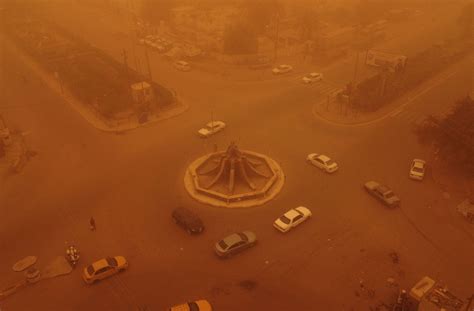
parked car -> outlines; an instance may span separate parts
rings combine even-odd
[[[390,207],[398,207],[400,204],[400,200],[393,192],[389,187],[382,185],[377,182],[373,181],[368,181],[370,182],[366,182],[364,186],[367,191],[385,204]]]
[[[157,42],[153,42],[149,44],[149,45],[153,50],[161,53],[165,51],[164,47],[160,44]]]
[[[410,169],[409,176],[411,178],[417,180],[423,180],[425,174],[426,168],[426,163],[424,160],[418,159],[414,159],[412,162]]]
[[[117,256],[113,257],[108,257],[99,260],[84,268],[83,273],[83,277],[84,281],[88,284],[94,283],[98,281],[113,275],[119,272],[123,271],[128,268],[129,262],[122,256]]]
[[[175,223],[181,226],[190,234],[195,234],[200,233],[204,230],[204,226],[202,220],[198,216],[188,209],[183,207],[179,207],[174,209],[172,213],[172,218]]]
[[[166,49],[160,42],[156,41],[152,43],[151,42],[150,46],[152,49],[160,53],[162,53],[166,52]]]
[[[155,41],[155,37],[152,35],[148,35],[142,40],[144,41],[140,40],[140,43],[144,44],[149,45],[153,44]]]
[[[314,153],[312,153],[307,156],[307,161],[311,164],[323,170],[328,173],[332,173],[338,170],[338,164],[328,157],[328,156],[320,154]]]
[[[322,73],[319,73],[313,72],[307,75],[302,78],[302,82],[306,84],[312,84],[310,83],[321,81],[323,77]]]
[[[301,206],[290,210],[276,220],[273,225],[276,229],[282,232],[287,232],[292,228],[297,226],[312,216],[311,212],[308,208]]]
[[[215,250],[216,254],[220,257],[229,257],[255,245],[257,240],[255,233],[248,231],[242,231],[244,232],[235,233],[228,236],[223,239],[215,244]]]
[[[178,70],[183,71],[190,71],[191,69],[191,67],[189,63],[185,61],[178,61],[174,63],[174,67]]]
[[[198,133],[201,137],[206,138],[214,134],[223,130],[226,126],[227,125],[223,122],[221,121],[212,121],[208,123],[207,123],[205,127],[200,129],[198,132]]]
[[[169,311],[212,311],[212,307],[208,301],[206,300],[196,300],[198,301],[190,302],[178,305],[175,306],[170,308]]]
[[[275,74],[282,74],[290,72],[293,70],[293,67],[289,65],[280,65],[272,69],[272,73]]]

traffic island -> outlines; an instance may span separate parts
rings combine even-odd
[[[196,200],[200,202],[218,207],[233,208],[242,208],[262,205],[271,200],[281,191],[284,183],[284,174],[279,164],[272,159],[262,154],[246,150],[241,150],[232,142],[226,151],[219,151],[200,157],[190,164],[186,171],[184,178],[184,185],[189,194]]]
[[[86,121],[99,130],[116,133],[131,130],[173,117],[182,113],[188,109],[187,105],[182,102],[175,91],[167,88],[153,80],[151,74],[145,75],[129,67],[126,61],[122,64],[103,52],[53,24],[37,17],[31,18],[21,15],[10,16],[5,24],[6,35],[2,35],[2,40],[7,42],[6,46],[11,52],[16,54],[46,86],[53,90],[75,109]],[[24,83],[28,83],[29,77],[22,76]],[[59,44],[61,49],[56,49]]]

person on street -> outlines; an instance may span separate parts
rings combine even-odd
[[[95,231],[96,230],[96,226],[95,221],[93,217],[91,217],[90,220],[90,229],[91,231]]]

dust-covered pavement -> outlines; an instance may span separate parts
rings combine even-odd
[[[258,85],[218,86],[212,96],[204,96],[205,91],[194,85],[186,91],[194,100],[189,112],[172,119],[122,135],[105,134],[92,128],[71,108],[32,75],[25,84],[17,73],[29,73],[13,55],[3,54],[2,100],[18,107],[2,111],[12,127],[30,132],[28,139],[37,155],[23,172],[6,180],[0,188],[0,251],[2,255],[0,266],[0,286],[16,280],[10,266],[20,258],[30,254],[38,255],[38,266],[43,266],[58,255],[62,255],[68,243],[74,243],[82,253],[79,266],[72,274],[40,282],[0,302],[2,310],[57,310],[131,310],[138,305],[160,310],[180,302],[201,298],[207,298],[217,310],[312,310],[316,307],[328,310],[364,310],[385,300],[396,288],[388,285],[387,279],[391,277],[405,288],[412,286],[421,276],[428,275],[446,284],[462,298],[472,294],[474,278],[472,268],[473,228],[453,211],[458,198],[455,192],[448,198],[430,176],[420,184],[407,178],[409,162],[416,156],[430,160],[430,153],[418,144],[409,126],[412,120],[402,113],[376,126],[348,129],[317,122],[310,113],[314,98],[319,96],[316,89],[282,82],[270,92]],[[214,143],[223,149],[233,139],[242,147],[266,154],[280,163],[287,178],[282,193],[272,202],[262,207],[244,210],[229,210],[200,205],[189,198],[182,184],[183,172],[192,160],[210,150]],[[419,98],[414,107],[424,114],[464,94],[470,86],[467,69]],[[130,270],[93,286],[86,286],[80,278],[80,269],[90,262],[107,255],[125,255],[130,261]],[[229,260],[220,260],[213,255],[212,244],[230,232],[246,229],[255,231],[260,241],[256,247]],[[180,204],[193,208],[204,220],[207,229],[202,235],[190,237],[170,220],[171,209]],[[270,224],[285,211],[298,205],[305,205],[313,211],[313,218],[287,234],[278,233]],[[391,186],[403,201],[400,209],[387,209],[365,193],[361,185],[371,178]],[[310,152],[325,152],[339,163],[340,171],[333,175],[327,175],[305,163],[304,158]],[[208,140],[200,140],[195,132],[210,119],[211,111],[229,125],[225,131]],[[92,215],[96,219],[97,231],[91,233],[87,222]],[[389,254],[394,252],[400,257],[397,264]]]

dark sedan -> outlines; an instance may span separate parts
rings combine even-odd
[[[172,213],[172,217],[175,223],[181,226],[190,234],[195,234],[200,233],[204,230],[204,226],[202,220],[195,214],[188,209],[181,207],[177,207],[179,208],[174,209]]]

